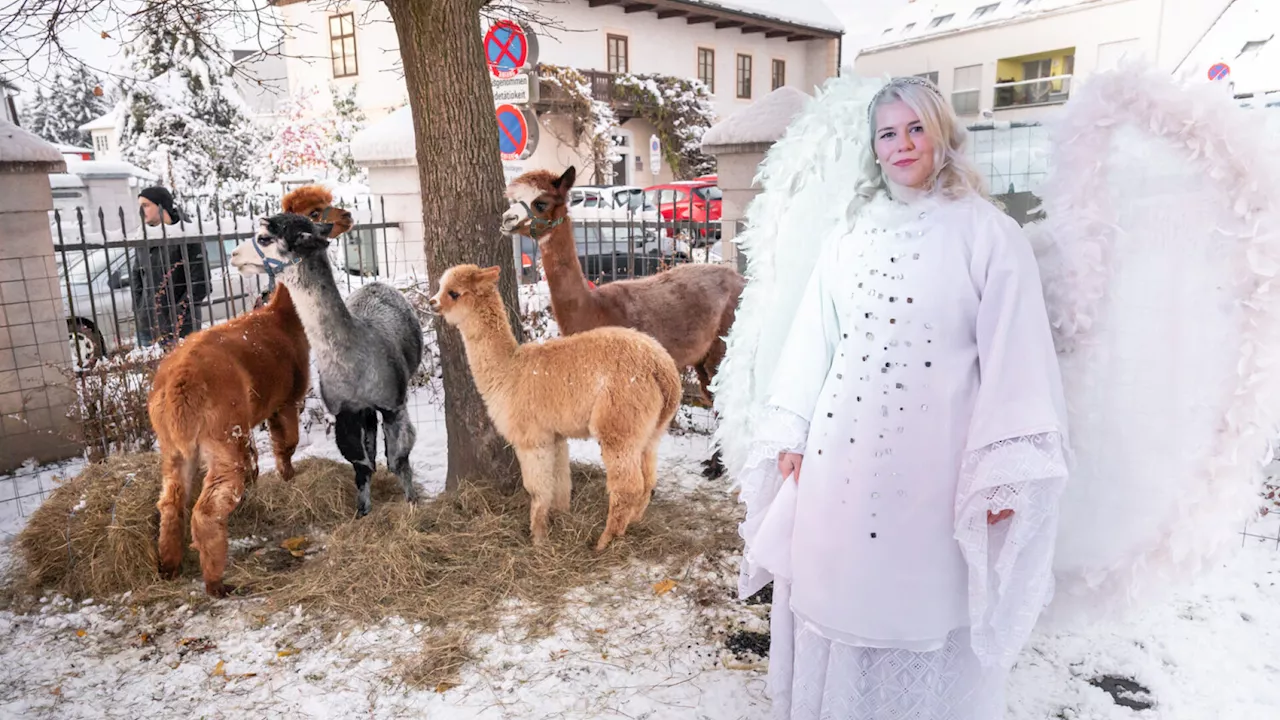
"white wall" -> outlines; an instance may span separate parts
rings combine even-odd
[[[607,34],[628,36],[630,72],[655,73],[697,78],[697,48],[704,47],[716,50],[715,102],[718,115],[723,118],[770,92],[771,60],[785,60],[787,84],[807,92],[836,72],[837,40],[789,42],[784,38],[766,39],[762,33],[744,34],[737,28],[717,30],[712,22],[690,25],[682,18],[659,19],[651,12],[627,14],[619,7],[590,8],[586,0],[570,0],[539,6],[539,11],[556,19],[567,31],[539,35],[540,62],[584,69],[607,70]],[[325,88],[331,81],[342,91],[358,83],[358,99],[371,121],[408,102],[403,81],[395,65],[398,59],[398,40],[384,4],[355,0],[332,7],[316,0],[282,6],[280,10],[290,31],[284,42],[291,90],[306,86]],[[355,14],[358,24],[356,35],[359,75],[352,78],[332,78],[327,17],[349,10]],[[751,101],[736,99],[736,56],[739,52],[753,56],[753,88]],[[323,109],[329,102],[326,91],[317,101],[317,109]]]
[[[920,42],[883,46],[862,51],[854,67],[863,76],[906,75],[938,70],[941,90],[949,96],[952,91],[955,68],[982,63],[983,67],[980,109],[993,109],[997,60],[1072,47],[1076,49],[1073,88],[1095,71],[1108,69],[1120,48],[1157,63],[1160,68],[1172,71],[1230,0],[1113,0],[1081,5],[1030,20],[936,35]],[[996,120],[1033,119],[1054,111],[1054,106],[994,110]]]

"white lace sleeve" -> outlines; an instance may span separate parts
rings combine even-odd
[[[747,560],[751,544],[783,481],[777,467],[778,455],[784,451],[803,454],[806,446],[809,424],[805,419],[794,413],[777,407],[767,406],[762,408],[760,422],[755,425],[760,428],[753,440],[745,463],[737,478],[740,501],[746,504],[746,517],[739,527],[739,533],[745,543],[739,583],[740,596],[745,598],[752,595],[773,579],[767,570]]]
[[[1011,667],[1053,593],[1052,558],[1057,531],[1058,501],[1067,479],[1068,469],[1062,435],[1053,432],[1002,440],[969,453],[962,464],[957,495],[955,536],[969,566],[969,607],[972,647],[983,664]],[[996,513],[1012,509],[1012,517],[990,526],[987,512]]]

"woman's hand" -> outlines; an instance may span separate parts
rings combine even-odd
[[[783,452],[779,454],[778,463],[778,469],[785,479],[789,476],[794,475],[795,481],[799,482],[803,456],[800,454]]]
[[[1006,509],[995,513],[988,511],[988,515],[987,517],[989,525],[993,525],[1010,517],[1014,514],[1014,511],[1010,509]]]

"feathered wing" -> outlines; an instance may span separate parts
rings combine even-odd
[[[825,240],[850,225],[855,185],[861,175],[860,155],[868,140],[866,108],[883,82],[846,76],[829,79],[819,90],[816,97],[792,121],[783,137],[772,147],[761,164],[756,179],[762,189],[746,210],[747,229],[735,240],[747,259],[747,284],[742,294],[735,322],[727,338],[727,352],[712,385],[719,422],[715,438],[724,455],[726,466],[735,478],[745,462],[773,372],[797,306]]]
[[[1263,165],[1270,158],[1251,143],[1262,135],[1257,114],[1239,107],[1217,86],[1179,87],[1166,75],[1133,66],[1095,76],[1074,95],[1052,128],[1052,170],[1042,190],[1046,220],[1028,229],[1036,236],[1046,299],[1061,362],[1075,461],[1062,501],[1055,565],[1057,593],[1050,615],[1062,621],[1082,612],[1114,611],[1193,573],[1231,541],[1241,522],[1257,509],[1263,469],[1275,431],[1273,412],[1279,408],[1280,298],[1271,288],[1280,265],[1280,190]]]
[[[861,156],[870,136],[866,118],[868,104],[884,82],[853,77],[828,79],[814,98],[791,122],[785,135],[768,152],[756,179],[763,190],[747,208],[747,229],[736,241],[747,259],[747,284],[741,296],[735,322],[727,338],[727,352],[711,387],[719,420],[715,437],[727,468],[740,487],[740,500],[747,505],[747,517],[739,531],[749,545],[782,483],[775,466],[777,451],[803,447],[808,421],[765,408],[766,395],[800,300],[826,241],[850,227],[858,204],[854,193],[863,172]],[[746,553],[738,591],[745,597],[762,588],[773,576]],[[775,442],[766,447],[757,442],[760,429],[767,426]]]

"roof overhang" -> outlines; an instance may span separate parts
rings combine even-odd
[[[607,6],[620,7],[626,13],[655,13],[660,20],[682,21],[689,25],[710,23],[720,30],[739,29],[742,34],[761,34],[768,38],[784,38],[789,41],[804,41],[818,39],[834,39],[843,36],[839,31],[773,18],[753,12],[706,4],[693,0],[587,0],[589,6],[594,8]]]

